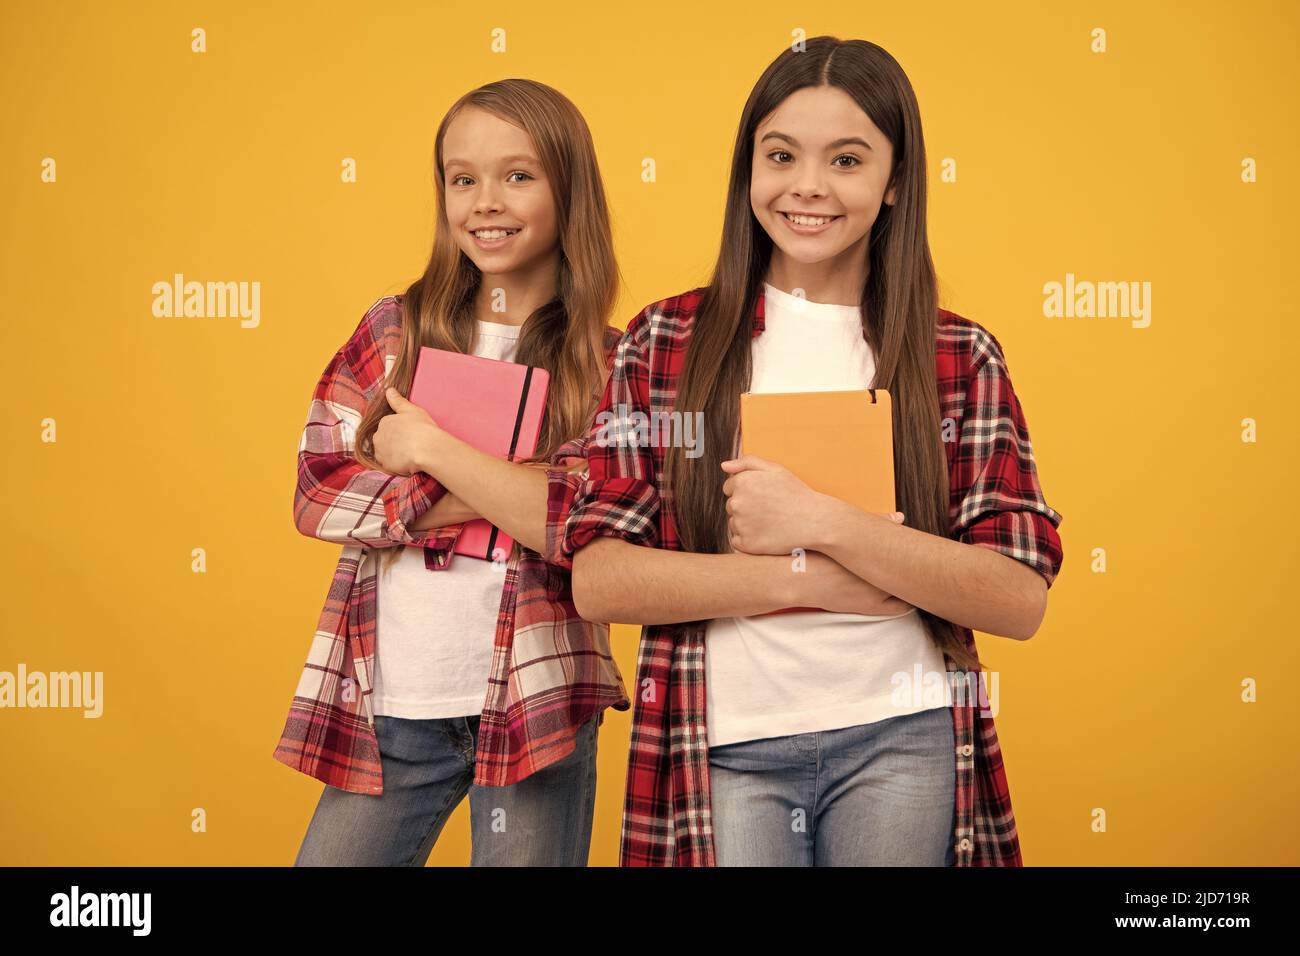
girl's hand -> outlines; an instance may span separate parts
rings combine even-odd
[[[796,584],[797,607],[816,607],[835,612],[856,614],[897,616],[913,609],[912,605],[861,579],[829,557],[819,552],[811,551],[805,553],[804,571],[794,572],[798,580]]]
[[[407,400],[392,386],[386,388],[385,394],[393,413],[381,418],[372,439],[373,453],[383,470],[395,475],[407,476],[423,470],[431,448],[443,432],[423,409]]]
[[[721,487],[727,498],[728,529],[732,549],[751,554],[791,554],[796,548],[814,548],[822,536],[819,529],[836,520],[834,510],[843,503],[830,496],[816,492],[784,466],[752,455],[744,455],[739,458],[721,462],[721,467],[730,475]],[[901,524],[904,515],[895,511],[889,518]]]

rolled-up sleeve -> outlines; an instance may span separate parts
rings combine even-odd
[[[419,546],[439,552],[438,567],[447,565],[461,525],[412,531],[410,526],[447,492],[433,477],[420,471],[404,477],[365,467],[355,459],[356,434],[373,395],[385,383],[357,375],[347,355],[364,347],[374,338],[369,324],[378,304],[368,313],[347,344],[336,353],[320,377],[312,397],[298,447],[297,476],[293,506],[295,525],[302,534],[339,544],[368,547]]]
[[[967,382],[961,429],[951,472],[951,521],[954,537],[963,542],[990,548],[1035,568],[1051,587],[1063,562],[1063,551],[1058,529],[1063,516],[1046,504],[1040,484],[1026,420],[1014,390],[1001,348],[990,334],[981,343],[981,353]]]
[[[633,544],[657,545],[660,499],[649,436],[648,370],[643,315],[634,321],[619,342],[600,406],[587,435],[561,449],[573,471],[552,471],[548,489],[547,562],[571,570],[573,555],[597,536],[619,537]]]

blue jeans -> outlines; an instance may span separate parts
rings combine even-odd
[[[715,852],[718,866],[859,866],[870,865],[951,866],[954,859],[953,842],[956,760],[951,708],[939,707],[848,728],[747,741],[709,748],[709,765]]]
[[[326,785],[298,853],[295,866],[424,866],[447,819],[468,793],[470,804],[472,852],[470,865],[586,866],[588,856],[595,796],[597,715],[578,731],[574,753],[516,783],[502,788],[473,785],[479,716],[433,719],[409,719],[375,715],[374,724],[381,756],[384,789],[381,795],[354,793]]]

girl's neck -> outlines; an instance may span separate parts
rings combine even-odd
[[[856,246],[846,252],[853,253],[851,257],[844,255],[814,263],[799,262],[789,258],[778,248],[774,249],[764,281],[782,291],[794,294],[793,290],[800,288],[802,297],[811,302],[856,306],[860,305],[868,273],[868,264]]]
[[[538,263],[537,267],[500,274],[482,273],[473,308],[476,320],[516,326],[522,325],[534,311],[554,299],[558,288],[558,257]]]

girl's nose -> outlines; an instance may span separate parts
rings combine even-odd
[[[498,192],[494,189],[485,185],[477,197],[476,208],[478,211],[486,213],[495,212],[499,212],[502,207],[502,201]]]

